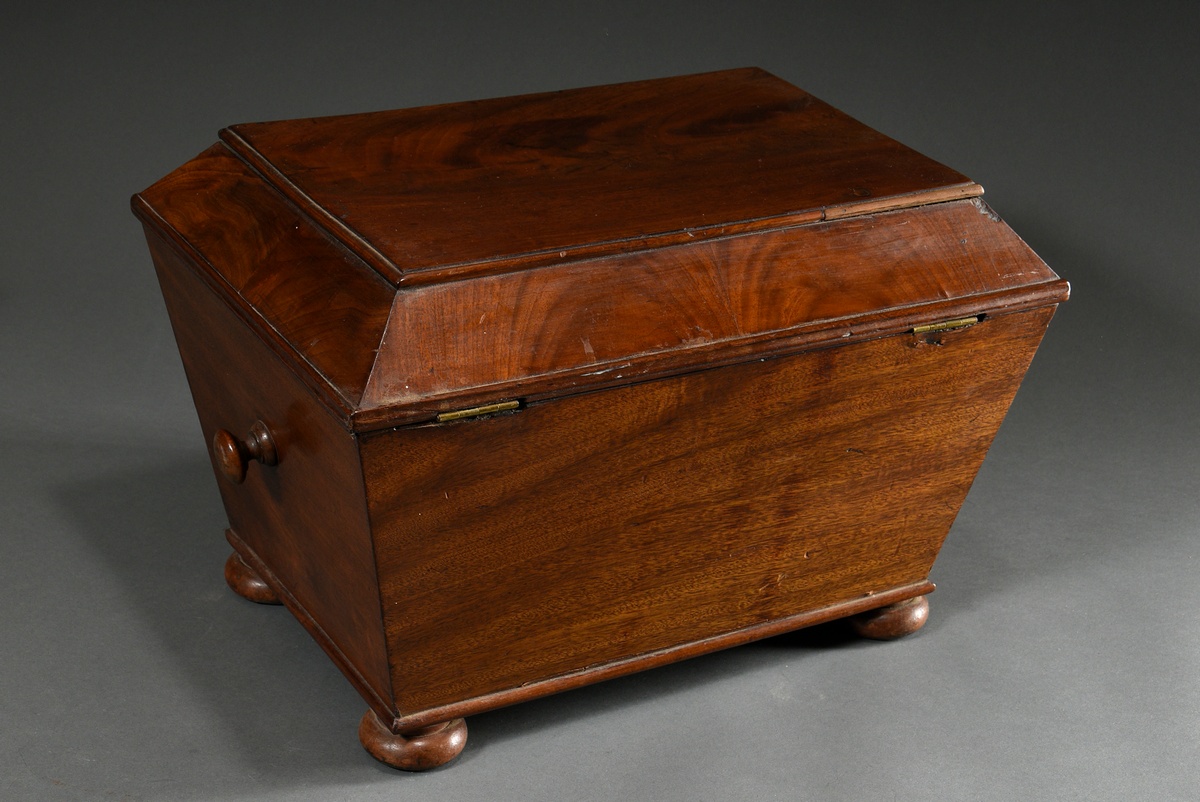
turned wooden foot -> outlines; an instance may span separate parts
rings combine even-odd
[[[920,629],[927,622],[929,607],[928,600],[924,595],[913,598],[853,616],[849,619],[853,628],[860,636],[878,640],[891,640],[910,634]]]
[[[445,764],[457,756],[465,746],[467,735],[466,721],[460,718],[399,734],[395,734],[383,724],[372,710],[368,710],[360,722],[359,738],[366,751],[379,761],[396,768],[409,771],[422,771]]]
[[[229,557],[225,565],[225,579],[230,588],[239,595],[250,601],[262,604],[281,604],[278,596],[242,558],[235,550]]]

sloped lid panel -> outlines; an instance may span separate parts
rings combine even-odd
[[[895,333],[934,319],[1050,304],[1066,299],[1067,287],[977,198],[978,186],[761,71],[749,70],[436,108],[239,127],[213,147],[134,198],[134,207],[152,237],[193,263],[350,427],[360,431],[427,420],[438,412],[510,398],[535,399]]]
[[[357,407],[366,386],[391,307],[395,290],[358,259],[347,253],[223,145],[215,145],[132,199],[135,213],[189,259],[281,350],[331,403],[347,414]]]
[[[221,133],[228,144],[394,283],[462,273],[461,266],[545,254],[567,256],[600,243],[611,254],[641,239],[674,233],[691,238],[710,229],[790,216],[792,223],[820,219],[824,208],[958,187],[962,195],[980,191],[966,177],[874,131],[810,95],[761,70],[749,69],[510,98],[347,116],[239,125]]]
[[[364,409],[404,408],[403,418],[417,419],[454,406],[627,382],[656,375],[899,332],[935,319],[1054,303],[1066,298],[1066,285],[980,200],[965,200],[750,235],[744,235],[540,269],[400,290],[363,403]]]

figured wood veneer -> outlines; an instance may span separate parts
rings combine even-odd
[[[392,674],[401,714],[444,705],[780,619],[801,608],[821,608],[924,581],[1053,311],[996,316],[970,328],[933,335],[903,335],[534,404],[520,412],[460,424],[420,426],[361,439]]]
[[[210,453],[235,542],[245,552],[240,555],[281,600],[292,609],[370,703],[385,710],[392,708],[371,534],[367,517],[356,441],[237,315],[234,310],[161,241],[151,236],[150,244],[206,443],[211,443],[217,430],[248,431],[259,420],[270,430],[277,452],[276,466],[251,465],[240,485],[227,480],[215,455]]]
[[[885,639],[914,632],[928,617],[929,572],[1054,311],[1069,289],[980,199],[981,187],[767,73],[753,69],[407,110],[232,126],[211,147],[132,199],[155,263],[230,524],[229,587],[254,602],[280,602],[295,614],[368,702],[359,739],[376,759],[413,771],[441,764],[462,751],[467,731],[461,717],[832,619],[848,617],[864,636]]]
[[[134,209],[242,308],[244,317],[348,427],[360,432],[431,419],[439,413],[507,397],[545,397],[818,345],[895,333],[929,318],[1059,302],[1067,286],[977,197],[982,190],[961,175],[862,125],[771,75],[751,70],[426,109],[235,126],[214,146],[135,198]],[[518,187],[533,206],[499,200],[497,187]],[[575,119],[581,106],[591,107],[594,121],[575,130],[560,121]],[[573,202],[543,208],[544,194],[569,190]],[[539,148],[511,135],[514,126],[538,134]],[[639,169],[620,168],[636,156]]]
[[[980,194],[981,189],[966,177],[865,126],[809,94],[759,69],[745,69],[474,102],[337,117],[238,125],[222,131],[221,140],[393,284],[425,282],[528,267],[568,256],[575,259],[752,230],[762,230],[883,208]]]

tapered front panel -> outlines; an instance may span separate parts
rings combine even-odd
[[[919,335],[907,334],[553,400],[494,417],[397,429],[362,437],[362,459],[379,567],[389,659],[401,716],[698,641],[924,581],[1054,310],[1046,308],[989,318],[969,328]]]

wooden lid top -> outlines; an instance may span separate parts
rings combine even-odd
[[[357,115],[237,125],[220,132],[224,142],[394,284],[529,263],[530,258],[595,255],[710,233],[818,220],[828,207],[908,205],[981,192],[964,176],[876,132],[799,89],[759,69],[738,70],[508,98]]]
[[[814,346],[894,333],[931,318],[1052,303],[1066,298],[1067,287],[977,197],[983,190],[960,174],[901,145],[762,70],[749,69],[536,95],[369,114],[233,126],[212,147],[133,199],[150,235],[194,263],[350,427],[359,430],[430,419],[438,412],[503,399],[545,397]]]

